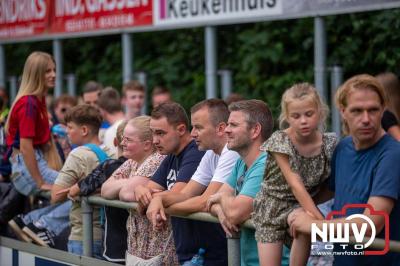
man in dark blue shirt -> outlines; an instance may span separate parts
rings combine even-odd
[[[150,123],[150,127],[153,133],[153,141],[158,151],[162,154],[168,155],[162,163],[146,186],[140,186],[135,189],[135,194],[142,206],[147,207],[153,197],[152,191],[163,191],[178,192],[183,189],[196,170],[205,152],[199,151],[195,142],[190,135],[188,118],[183,108],[178,103],[165,103],[158,106],[152,111]],[[218,224],[209,223],[174,217],[171,220],[175,245],[179,261],[181,264],[189,260],[198,252],[200,248],[206,249],[204,265],[225,265],[227,260],[226,255],[226,240],[222,230]]]
[[[389,215],[389,236],[390,240],[400,241],[400,205],[398,200],[400,195],[400,165],[398,161],[400,157],[400,144],[385,133],[380,124],[387,100],[382,87],[374,77],[367,75],[358,75],[346,81],[336,94],[336,100],[349,135],[342,140],[337,146],[333,156],[331,177],[329,187],[335,194],[334,211],[341,211],[346,204],[370,204],[375,211],[383,211]],[[338,244],[335,248],[335,256],[334,265],[400,265],[400,253],[388,253],[383,255],[371,256],[350,255],[341,251],[348,251]],[[367,208],[350,208],[341,217],[347,217],[353,214],[362,214],[371,219],[375,226],[377,238],[385,238],[385,220],[383,215],[375,215]],[[304,232],[310,232],[311,223],[315,223],[321,230],[323,222],[336,223],[345,223],[345,218],[338,218],[328,221],[317,221],[304,213],[298,213],[291,224],[293,229]],[[366,220],[359,218],[350,221],[356,223],[360,231],[361,225]],[[372,236],[371,227],[368,225],[367,234]],[[348,249],[352,251],[360,251],[355,249]]]

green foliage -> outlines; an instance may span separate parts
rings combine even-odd
[[[312,18],[303,19],[224,26],[217,27],[218,45],[218,68],[232,69],[234,76],[234,91],[243,94],[248,98],[257,98],[267,101],[276,116],[279,111],[280,96],[285,89],[295,83],[304,81],[313,82],[314,47],[314,23]],[[204,29],[199,27],[191,29],[133,34],[134,52],[134,71],[146,71],[149,89],[158,84],[163,84],[172,89],[175,99],[187,108],[205,97]],[[374,75],[385,70],[398,72],[400,33],[400,10],[387,10],[383,11],[326,17],[328,65],[338,64],[343,66],[346,78],[358,73],[369,73]],[[122,85],[122,68],[121,35],[70,39],[63,42],[64,56],[64,73],[76,73],[79,89],[87,81],[93,79],[120,89]],[[52,51],[52,42],[42,42],[6,45],[6,57],[7,71],[9,75],[18,75],[22,72],[23,63],[27,55],[34,50]]]

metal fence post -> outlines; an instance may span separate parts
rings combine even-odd
[[[216,75],[217,59],[217,48],[216,31],[216,27],[210,26],[205,27],[205,52],[206,80],[206,99],[213,98],[217,98],[217,93]]]
[[[54,97],[56,98],[60,96],[62,94],[63,90],[63,49],[62,42],[60,39],[57,39],[53,40],[53,53],[56,65],[56,82],[54,92]]]
[[[132,80],[132,76],[133,70],[132,71],[133,65],[133,47],[132,34],[128,33],[123,33],[121,37],[122,41],[122,49],[123,77],[123,83],[125,83],[131,80]]]
[[[67,82],[68,95],[76,97],[76,79],[75,74],[67,74],[65,77],[65,78]]]
[[[147,99],[148,101],[148,94],[147,80],[147,76],[146,72],[142,71],[139,71],[135,73],[135,75],[138,81],[145,87],[144,104],[141,111],[141,114],[147,114],[148,108]]]
[[[241,265],[240,250],[240,232],[238,233],[234,233],[231,238],[227,236],[227,240],[228,258],[228,266],[239,266]]]
[[[81,200],[82,223],[83,231],[83,255],[88,257],[92,257],[93,234],[93,224],[92,219],[93,221],[92,214],[93,210],[91,205],[89,204],[88,199],[87,197],[82,197]]]
[[[341,135],[341,124],[339,110],[336,108],[335,103],[335,96],[336,92],[339,87],[343,82],[343,70],[341,66],[336,65],[332,67],[331,72],[331,107],[332,127],[332,131],[336,133],[339,138]]]
[[[8,102],[12,103],[16,97],[18,90],[18,81],[16,76],[10,76],[9,78],[10,90],[9,88],[10,96],[10,101]]]
[[[5,58],[4,45],[1,45],[0,43],[0,86],[2,87],[6,87],[6,73]]]
[[[326,32],[324,18],[322,17],[315,17],[314,20],[314,79],[316,88],[322,98],[325,100],[327,99],[326,78],[325,79],[326,73],[326,56],[327,52],[326,37]]]
[[[221,77],[221,98],[225,100],[232,92],[232,71],[227,69],[223,69],[218,71],[218,75],[219,73]]]

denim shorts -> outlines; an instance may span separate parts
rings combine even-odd
[[[68,252],[78,255],[83,255],[83,243],[82,241],[74,240],[68,240],[67,248],[68,246]],[[92,251],[93,257],[99,259],[103,259],[102,255],[103,245],[101,240],[94,240],[93,242]]]
[[[12,172],[11,179],[16,189],[22,194],[27,196],[28,195],[34,194],[39,191],[34,180],[31,176],[24,162],[22,154],[18,153],[10,158],[12,166]],[[46,183],[53,184],[58,175],[58,172],[50,168],[49,168],[41,150],[35,148],[35,156],[38,166],[40,172]]]

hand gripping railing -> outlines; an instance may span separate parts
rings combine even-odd
[[[92,219],[92,209],[91,205],[103,205],[112,207],[137,210],[138,203],[134,202],[124,202],[116,200],[108,200],[98,196],[81,197],[82,209],[83,235],[83,251],[84,255],[89,257],[92,256],[92,244],[93,240]],[[239,235],[231,237],[227,237],[228,257],[228,266],[240,266],[240,246]],[[172,216],[201,221],[219,223],[218,219],[208,213],[202,212],[198,212],[186,216],[174,215]],[[383,250],[385,246],[385,242],[384,239],[375,239],[369,248],[372,248],[378,250]],[[389,241],[389,251],[400,253],[400,241]],[[249,220],[242,224],[243,227],[254,229],[253,223]]]
[[[91,205],[101,205],[119,208],[130,209],[137,210],[138,203],[134,202],[124,202],[116,200],[108,200],[98,196],[92,196],[88,197],[81,197],[83,232],[83,254],[88,257],[92,256],[92,244],[93,240],[92,219],[92,209]],[[232,237],[227,237],[228,263],[229,266],[240,266],[240,240],[238,234]],[[186,216],[176,215],[172,216],[195,220],[209,222],[219,223],[218,219],[208,213],[202,212],[198,212]],[[246,221],[242,226],[250,228],[254,228],[254,225],[250,221]]]

